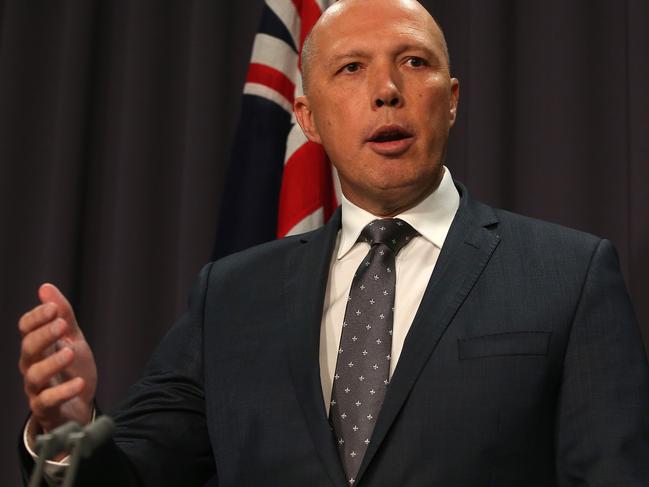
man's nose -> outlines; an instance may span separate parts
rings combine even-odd
[[[395,93],[395,95],[390,97],[381,97],[376,99],[375,102],[376,107],[379,108],[386,105],[393,107],[398,107],[401,103],[400,93]]]
[[[373,99],[373,108],[380,108],[384,106],[393,107],[400,107],[403,103],[403,98],[398,85],[398,81],[396,73],[393,73],[391,69],[385,69],[382,73],[378,74],[378,78],[375,87],[375,91]]]

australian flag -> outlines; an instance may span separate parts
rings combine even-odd
[[[213,257],[217,258],[275,238],[304,232],[318,227],[328,219],[338,204],[336,185],[332,168],[321,146],[308,141],[294,118],[292,107],[294,98],[302,94],[300,66],[300,53],[305,38],[323,11],[334,0],[266,0],[259,30],[256,36],[243,94],[241,116],[235,139],[225,187]]]

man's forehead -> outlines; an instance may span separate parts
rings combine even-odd
[[[360,23],[364,20],[371,20],[377,16],[388,17],[396,15],[403,16],[408,16],[429,28],[437,27],[436,23],[428,11],[417,0],[339,0],[324,11],[314,27],[313,31],[324,30],[339,27],[344,25]]]
[[[314,44],[318,44],[318,48],[324,48],[328,51],[340,51],[340,46],[350,41],[377,40],[384,34],[391,36],[390,42],[395,42],[400,44],[417,42],[432,45],[441,44],[442,50],[446,50],[442,32],[430,14],[417,2],[413,0],[343,0],[334,4],[325,11],[314,27],[312,34]]]
[[[337,50],[332,48],[335,43],[342,41],[347,37],[352,38],[358,34],[366,40],[378,37],[382,24],[398,23],[402,26],[409,25],[411,30],[423,33],[430,50],[448,67],[450,63],[448,51],[442,30],[427,10],[416,0],[340,0],[332,5],[321,15],[305,41],[302,52],[302,61],[303,87],[306,95],[310,83],[311,71],[328,64],[327,59],[332,52]]]

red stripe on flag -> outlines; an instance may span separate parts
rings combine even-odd
[[[330,163],[321,146],[312,142],[307,142],[298,149],[285,164],[280,195],[278,221],[278,237],[283,237],[298,223],[322,206],[325,221],[327,221],[337,206],[333,184]]]
[[[299,54],[299,67],[301,71],[301,63],[302,47],[305,39],[308,34],[321,15],[321,11],[320,7],[315,0],[291,0],[299,14],[301,23]]]
[[[321,15],[321,11],[320,7],[315,0],[292,0],[293,3],[300,16],[301,20],[300,50],[302,46],[305,38]]]
[[[246,81],[264,85],[276,91],[286,98],[291,105],[294,101],[295,87],[294,83],[283,73],[269,66],[257,63],[251,63],[247,75]]]
[[[307,142],[295,151],[287,161],[284,167],[279,205],[277,235],[282,238],[299,223],[322,207],[324,220],[328,220],[338,204],[332,178],[331,165],[322,147],[312,142]],[[301,23],[300,42],[300,63],[301,61],[301,51],[304,41],[321,14],[321,8],[315,0],[291,0],[299,14]]]

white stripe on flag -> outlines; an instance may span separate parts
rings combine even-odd
[[[285,164],[302,145],[304,145],[308,140],[304,134],[299,124],[295,123],[291,128],[287,138],[286,149],[284,163]]]
[[[267,6],[273,11],[286,27],[290,34],[297,49],[299,50],[300,46],[300,31],[301,25],[299,13],[297,11],[293,2],[284,0],[266,0]]]
[[[292,114],[292,106],[289,100],[288,100],[282,95],[276,91],[262,84],[248,82],[245,83],[243,91],[244,95],[254,95],[259,96],[275,103],[278,105],[290,114]]]
[[[303,95],[302,82],[301,72],[297,68],[295,78],[295,97],[301,96]]]
[[[282,73],[295,84],[297,80],[296,76],[298,63],[298,56],[291,46],[282,40],[259,32],[256,36],[251,57],[251,63],[263,64],[269,66]]]
[[[321,207],[296,224],[289,232],[287,232],[286,236],[299,234],[307,232],[316,229],[320,227],[324,224],[324,215],[323,208]]]

